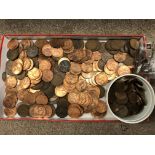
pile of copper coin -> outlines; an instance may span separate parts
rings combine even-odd
[[[61,118],[64,118],[68,116],[72,118],[79,118],[85,113],[90,113],[93,117],[101,118],[105,116],[107,109],[106,102],[102,99],[105,95],[105,85],[112,80],[121,75],[130,74],[134,68],[134,64],[135,58],[139,51],[139,40],[134,38],[126,40],[112,39],[104,41],[91,39],[85,40],[79,39],[57,38],[53,38],[50,40],[40,39],[36,40],[26,39],[21,40],[13,39],[10,40],[7,45],[8,46],[6,68],[2,75],[3,80],[6,86],[5,90],[6,94],[3,102],[4,108],[4,112],[7,117],[13,117],[18,116],[22,117],[45,118],[50,118],[56,115]]]

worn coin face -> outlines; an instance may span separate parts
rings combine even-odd
[[[49,60],[45,59],[41,59],[40,61],[39,59],[39,69],[43,71],[44,70],[48,69],[49,71],[51,69],[52,65]]]
[[[27,77],[25,77],[25,78],[19,81],[19,87],[22,89],[27,89],[30,85],[30,79]]]
[[[48,99],[46,95],[42,94],[40,94],[36,96],[36,103],[39,104],[43,104],[44,105],[48,103]]]
[[[29,112],[30,106],[27,104],[25,104],[21,102],[21,103],[18,104],[17,108],[17,112],[20,117],[25,117],[29,116]]]
[[[62,48],[63,48],[65,53],[70,53],[74,51],[72,50],[74,46],[73,47],[73,43],[71,39],[64,39]]]
[[[33,41],[25,39],[23,41],[22,39],[20,43],[23,49],[25,49],[29,48],[32,44],[31,42]]]
[[[78,75],[72,74],[69,72],[67,72],[65,78],[66,82],[71,83],[69,84],[74,84],[78,82]]]
[[[8,50],[7,55],[7,57],[8,59],[13,61],[13,60],[17,59],[19,55],[19,51],[18,48],[13,50]]]
[[[91,64],[82,63],[81,68],[83,72],[88,73],[93,71],[93,65]]]
[[[58,61],[58,64],[60,71],[65,73],[69,71],[70,69],[70,60],[68,58],[64,57],[62,58]]]
[[[108,79],[107,75],[103,72],[102,72],[98,74],[97,74],[95,78],[96,83],[99,85],[104,85],[108,83]]]
[[[45,113],[44,118],[49,118],[53,115],[54,111],[54,106],[50,105],[43,105],[45,106],[46,114]]]
[[[62,58],[63,56],[63,49],[61,48],[53,48],[52,51],[52,56],[56,58]]]
[[[34,67],[32,70],[28,71],[28,77],[33,80],[35,80],[41,77],[39,76],[43,76],[42,75],[41,69],[40,71],[39,69]]]
[[[117,71],[118,75],[130,74],[131,72],[130,68],[128,66],[124,65],[123,65],[119,67]]]
[[[106,66],[109,70],[114,71],[116,71],[118,67],[118,63],[113,59],[109,59],[106,64]]]
[[[29,47],[26,51],[28,57],[33,58],[37,56],[38,56],[39,52],[38,48],[36,46],[33,46]]]
[[[4,114],[8,117],[10,118],[15,117],[17,111],[15,106],[14,108],[5,108],[4,110]]]
[[[25,91],[24,95],[24,99],[23,102],[30,104],[34,104],[35,102],[36,97],[35,93],[32,93],[28,91]]]
[[[19,44],[18,40],[14,39],[13,39],[9,41],[7,45],[8,48],[12,50],[16,49],[17,48]]]
[[[36,46],[40,49],[42,49],[43,46],[49,43],[48,42],[48,41],[44,39],[38,39],[37,41],[36,39],[35,46]]]
[[[74,104],[74,103],[77,104],[79,102],[80,96],[79,94],[81,94],[77,91],[75,90],[71,92],[68,94],[68,102]]]
[[[47,44],[43,46],[42,49],[42,54],[49,57],[50,56],[52,56],[52,51],[53,49],[50,44]]]
[[[58,86],[56,86],[55,91],[55,95],[59,97],[62,97],[66,95],[67,93],[67,92],[66,88],[62,85]]]
[[[94,51],[92,54],[92,59],[95,61],[97,61],[101,59],[102,55],[99,51]]]
[[[119,52],[118,53],[114,55],[114,59],[118,62],[124,62],[126,59],[127,53]]]
[[[12,73],[16,75],[20,74],[22,72],[22,68],[23,68],[21,63],[17,62],[19,61],[14,61],[12,64]]]
[[[29,58],[24,58],[23,61],[23,70],[28,70],[30,68],[31,64],[31,62]]]
[[[80,79],[76,84],[76,89],[80,91],[82,91],[86,90],[87,86],[87,84],[86,80],[84,80]]]
[[[42,78],[42,80],[46,82],[50,82],[53,78],[53,72],[50,70],[45,70],[41,73],[43,73]]]
[[[9,94],[6,96],[5,97],[3,101],[3,103],[4,107],[9,108],[14,108],[16,106],[17,100],[17,96],[14,94]]]
[[[110,45],[113,50],[119,50],[124,47],[125,43],[125,41],[123,40],[111,40],[111,41]]]
[[[128,66],[132,66],[134,63],[134,58],[132,58],[128,53],[125,60],[123,63]]]
[[[72,74],[76,74],[77,75],[81,73],[82,69],[81,68],[81,64],[75,63],[76,62],[71,62],[70,71]]]
[[[81,115],[82,117],[81,108],[79,105],[75,104],[71,104],[68,108],[68,115],[72,118],[79,118]]]
[[[6,86],[12,88],[14,88],[17,84],[17,79],[13,76],[8,76],[6,80]]]
[[[88,40],[85,45],[86,49],[93,50],[91,51],[95,51],[99,49],[100,49],[101,44],[100,43],[98,40]]]
[[[75,39],[71,40],[73,41],[74,48],[77,49],[83,49],[84,47],[84,41],[81,39]]]
[[[49,43],[50,43],[51,46],[55,48],[59,48],[63,46],[63,39],[61,38],[52,38]]]
[[[101,100],[99,100],[97,105],[96,106],[95,110],[99,113],[105,113],[107,110],[107,106],[105,102]]]
[[[53,78],[51,82],[54,86],[58,86],[62,84],[63,82],[63,78],[60,74],[56,73],[54,75],[53,73]]]

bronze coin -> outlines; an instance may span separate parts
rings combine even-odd
[[[16,87],[17,83],[17,79],[13,76],[9,76],[8,78],[7,76],[6,82],[6,86],[12,88]]]
[[[109,59],[106,64],[107,68],[112,71],[116,71],[118,67],[118,63],[113,59]]]
[[[6,96],[5,97],[3,101],[3,103],[4,107],[9,108],[14,108],[16,106],[17,100],[17,96],[14,94],[9,94]]]
[[[21,87],[21,89],[27,89],[30,85],[30,79],[27,77],[25,77],[25,78],[19,81],[19,87]]]
[[[92,53],[92,57],[94,61],[97,61],[101,59],[102,55],[99,51],[95,51]]]
[[[43,71],[44,70],[48,69],[49,71],[51,69],[52,65],[49,60],[45,59],[41,59],[43,60],[39,60],[39,69]]]
[[[23,68],[21,63],[17,62],[19,61],[14,61],[12,64],[12,73],[16,75],[20,74],[22,72],[22,68]]]
[[[123,63],[128,66],[132,66],[134,63],[134,58],[132,58],[128,53],[125,60]]]
[[[35,94],[28,91],[25,91],[24,95],[24,99],[23,102],[30,104],[34,104],[35,103],[36,95]]]
[[[79,93],[79,92],[75,90],[73,91],[68,94],[68,102],[74,104],[74,103],[78,103],[80,98]]]
[[[109,75],[115,74],[115,71],[112,71],[108,69],[106,65],[104,67],[104,72]]]
[[[66,82],[71,83],[69,84],[74,84],[78,82],[78,75],[73,74],[69,72],[67,72],[65,78]]]
[[[63,49],[61,48],[53,48],[52,51],[52,56],[56,58],[62,58],[63,56]]]
[[[59,85],[61,86],[56,86],[55,91],[55,95],[59,97],[64,97],[67,93],[67,91],[65,87],[63,86],[65,85]]]
[[[72,74],[76,74],[76,75],[80,74],[82,69],[81,68],[81,64],[75,63],[76,62],[71,62],[70,71]]]
[[[92,51],[87,49],[85,49],[86,53],[86,55],[82,60],[81,62],[84,63],[82,62],[88,63],[88,64],[93,62],[94,61],[92,57]]]
[[[127,53],[122,52],[118,52],[118,53],[114,55],[114,59],[118,62],[124,62],[126,59]]]
[[[43,46],[42,49],[42,54],[49,57],[52,56],[52,51],[53,49],[50,44],[47,44]]]
[[[29,48],[32,44],[33,43],[32,40],[25,39],[20,42],[20,43],[23,49],[25,49]]]
[[[52,38],[49,43],[50,43],[51,46],[55,48],[59,48],[63,46],[63,39],[61,38]]]
[[[55,109],[52,109],[51,105],[44,105],[46,113],[45,112],[44,118],[49,118],[53,115],[54,111],[53,110]]]
[[[27,57],[26,51],[24,50],[22,50],[19,55],[19,58],[23,60],[23,59]]]
[[[7,47],[11,50],[12,50],[16,49],[19,45],[19,44],[18,40],[14,39],[12,39],[8,42]]]
[[[26,58],[23,59],[23,70],[28,70],[30,68],[31,64],[31,63],[30,59],[26,57]]]
[[[95,110],[99,113],[105,113],[107,110],[107,106],[105,102],[101,100],[99,100],[97,105],[96,106]]]
[[[48,42],[48,41],[44,39],[38,39],[37,41],[36,39],[35,46],[36,46],[40,49],[42,49],[43,46],[49,43]]]
[[[40,69],[39,71],[39,69],[34,67],[32,70],[28,71],[28,77],[33,80],[38,80],[42,77],[42,73]]]
[[[4,114],[8,117],[10,118],[15,117],[17,111],[15,106],[14,108],[5,108],[4,110]]]
[[[138,40],[136,39],[130,39],[130,44],[131,48],[135,49],[135,50],[139,49],[140,44]]]
[[[107,75],[103,72],[102,72],[98,74],[97,74],[95,78],[96,83],[99,85],[104,85],[108,83],[108,79]]]
[[[80,118],[78,117],[82,116],[82,115],[81,111],[78,105],[77,104],[73,105],[75,104],[71,104],[68,108],[68,115],[72,118]]]
[[[106,51],[105,51],[103,52],[102,53],[102,60],[105,62],[109,61],[108,60],[108,59],[112,59],[113,57],[113,55]]]
[[[111,40],[111,41],[110,45],[113,50],[119,50],[124,47],[125,43],[125,41],[123,40]]]
[[[76,88],[78,91],[82,91],[86,90],[87,86],[87,82],[84,80],[80,79],[76,84]]]
[[[74,84],[68,83],[64,78],[63,83],[63,85],[66,91],[68,92],[72,92],[75,88],[75,82]]]
[[[41,73],[43,73],[42,78],[42,80],[46,82],[50,82],[53,78],[53,72],[50,70],[45,70]]]
[[[77,49],[83,49],[84,47],[84,41],[81,39],[75,39],[71,40],[73,41],[74,48]]]
[[[24,99],[25,94],[26,90],[19,90],[17,94],[17,98],[21,101],[25,100]]]
[[[73,47],[73,43],[71,39],[64,39],[62,48],[64,49],[64,53],[69,53],[74,52],[72,50],[74,46]]]
[[[18,102],[17,108],[17,112],[20,117],[25,117],[29,116],[29,112],[30,106],[29,105],[22,102],[20,102],[19,104]]]
[[[93,65],[91,64],[82,63],[81,67],[82,71],[88,73],[93,71]]]
[[[99,49],[100,49],[101,44],[100,43],[98,40],[88,40],[85,45],[86,49],[93,50],[91,51],[95,51]]]
[[[5,70],[7,75],[15,76],[14,75],[12,72],[12,67],[13,61],[9,60],[6,62],[6,66]]]
[[[48,103],[48,99],[46,95],[42,94],[40,94],[36,96],[36,103],[39,104],[43,104],[44,105]]]
[[[44,105],[38,105],[34,104],[36,105],[32,105],[30,108],[29,112],[31,117],[38,118],[43,118],[46,114],[46,109]]]
[[[130,68],[128,66],[124,65],[123,65],[119,67],[117,71],[118,75],[120,76],[126,74],[130,74],[131,72]]]

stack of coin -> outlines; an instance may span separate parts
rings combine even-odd
[[[6,86],[6,95],[3,102],[5,108],[4,112],[7,117],[15,117],[17,112],[19,116],[24,117],[47,118],[52,117],[55,112],[57,116],[63,118],[68,115],[73,118],[81,117],[85,113],[90,113],[95,117],[102,117],[106,112],[106,108],[105,103],[99,100],[105,96],[105,91],[104,86],[110,81],[114,79],[118,76],[131,73],[135,63],[135,59],[139,51],[140,43],[137,38],[132,38],[127,40],[117,39],[102,40],[94,39],[89,39],[85,42],[83,39],[53,38],[51,40],[41,39],[36,40],[34,44],[32,39],[22,39],[20,42],[15,39],[11,39],[8,43],[7,48],[8,46],[7,57],[8,59],[4,73],[2,74],[2,78]],[[54,109],[55,104],[57,104],[56,113]],[[18,105],[18,101],[23,103]],[[27,111],[29,111],[29,115]]]

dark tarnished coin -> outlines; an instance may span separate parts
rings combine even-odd
[[[50,82],[44,82],[43,80],[43,86],[42,84],[41,90],[43,91],[50,87]]]
[[[101,42],[101,45],[99,51],[99,52],[103,53],[102,52],[106,51],[106,50],[105,46],[106,42]]]
[[[32,58],[36,57],[39,53],[39,51],[37,47],[35,46],[31,46],[33,47],[29,47],[26,52],[28,57]]]
[[[39,68],[39,62],[37,57],[33,57],[35,58],[32,58],[34,66],[34,67]]]
[[[22,102],[20,102],[17,107],[17,112],[20,117],[25,117],[29,116],[29,112],[30,106],[29,105]]]
[[[28,74],[27,73],[26,71],[22,71],[20,74],[16,75],[16,78],[20,80],[22,80],[24,78],[26,78],[24,77]]]
[[[105,67],[106,62],[101,59],[98,61],[98,67],[100,70],[104,70],[104,65]]]
[[[111,40],[110,45],[113,50],[119,50],[124,47],[125,43],[125,41],[123,40]]]
[[[119,52],[115,50],[109,50],[108,52],[113,55],[117,54]]]
[[[67,59],[63,58],[59,60],[58,64],[60,71],[65,72],[65,73],[69,71],[70,69],[70,61]]]
[[[50,98],[54,96],[55,94],[55,88],[51,83],[50,85],[47,89],[43,90],[43,91],[48,98]]]
[[[11,50],[12,50],[16,49],[19,45],[19,44],[18,40],[14,39],[12,39],[8,42],[7,47]]]
[[[96,51],[100,49],[101,43],[97,40],[88,40],[85,45],[86,49],[93,50],[91,51]]]
[[[128,54],[127,53],[125,61],[123,63],[128,66],[132,66],[134,63],[134,59]]]
[[[2,80],[5,81],[7,76],[5,71],[4,73],[3,71],[2,76]]]
[[[48,42],[48,41],[44,39],[38,39],[37,41],[36,39],[35,46],[38,47],[40,49],[42,49],[43,46],[49,43]]]
[[[19,55],[19,51],[18,48],[13,50],[8,50],[7,55],[7,57],[8,59],[13,61],[13,60],[17,59]]]
[[[138,98],[138,96],[136,92],[130,91],[129,93],[128,91],[128,96],[129,102],[134,104],[135,103],[137,102]]]
[[[130,47],[129,53],[130,51],[130,55],[133,57],[136,57],[139,52],[138,50],[132,49]]]
[[[65,118],[68,114],[68,108],[64,106],[60,107],[62,106],[58,106],[55,111],[56,115],[61,118]]]
[[[63,82],[63,78],[60,74],[56,73],[53,75],[53,77],[52,82],[51,80],[52,85],[57,86],[61,85]]]
[[[98,86],[100,90],[100,93],[99,98],[101,98],[105,96],[105,88],[101,86]]]
[[[138,40],[136,39],[130,39],[130,47],[136,50],[139,49],[140,44]]]
[[[74,48],[77,49],[83,49],[84,47],[84,41],[81,39],[75,39],[71,40],[73,41]]]
[[[117,104],[114,103],[111,108],[112,108],[113,112],[118,116],[122,118],[126,117],[127,115],[128,117],[129,112],[127,106],[123,105]]]
[[[44,83],[45,82],[41,81],[39,83],[31,87],[32,89],[37,90],[41,89],[43,87]]]
[[[108,40],[105,44],[105,49],[108,51],[114,50],[111,48],[111,41],[113,40]]]
[[[51,46],[55,48],[59,48],[63,46],[63,39],[61,38],[52,38],[49,43],[50,43]]]

